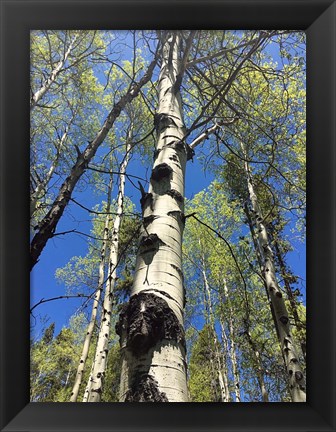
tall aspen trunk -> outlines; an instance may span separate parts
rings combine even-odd
[[[143,225],[136,262],[134,281],[129,302],[121,312],[117,329],[120,339],[122,355],[122,366],[120,392],[120,401],[133,402],[188,402],[186,359],[186,350],[183,317],[185,302],[182,267],[182,235],[184,227],[184,191],[185,171],[187,159],[191,158],[191,151],[183,139],[185,131],[180,94],[179,90],[183,73],[183,64],[179,57],[180,32],[162,32],[163,43],[161,69],[158,81],[159,103],[154,119],[157,136],[154,164],[148,193],[142,193],[141,201],[143,216]],[[184,53],[185,60],[188,52]]]
[[[235,334],[233,320],[233,311],[230,300],[229,295],[226,279],[224,278],[223,282],[224,294],[229,306],[229,313],[228,320],[230,340],[230,348],[229,353],[232,366],[232,371],[234,380],[235,398],[235,402],[241,402],[240,387],[240,381],[238,367],[237,362],[235,342]]]
[[[92,363],[90,372],[88,380],[84,393],[83,397],[82,402],[88,402],[89,395],[91,390],[92,383],[92,379],[94,367],[94,360]]]
[[[224,367],[224,377],[226,378],[224,382],[227,394],[230,395],[228,379],[228,370],[227,366],[228,362],[229,344],[227,336],[225,330],[225,324],[222,318],[219,319],[219,320],[221,331],[221,335],[223,347],[222,356],[222,360]]]
[[[70,200],[73,191],[77,183],[85,171],[100,145],[101,145],[115,121],[119,116],[121,112],[125,107],[127,103],[131,102],[139,93],[142,87],[150,80],[157,61],[156,56],[149,66],[145,74],[138,83],[133,83],[128,90],[113,107],[105,121],[103,126],[97,134],[93,141],[90,142],[82,153],[78,154],[77,160],[72,168],[70,173],[62,185],[56,198],[47,214],[38,225],[38,230],[32,240],[30,249],[31,257],[31,270],[37,262],[41,253],[47,242],[53,236],[57,226],[66,206]]]
[[[268,238],[266,227],[254,189],[251,175],[245,152],[245,161],[244,166],[248,189],[249,199],[251,206],[250,210],[253,215],[253,220],[255,224],[257,232],[257,236],[258,248],[262,262],[262,273],[273,310],[272,313],[286,368],[290,394],[293,402],[306,402],[305,381],[293,341],[291,333],[287,309],[281,292],[278,285],[276,277],[273,254]]]
[[[92,306],[90,320],[88,326],[78,367],[73,388],[71,393],[70,402],[76,402],[82,381],[85,367],[88,355],[93,332],[95,325],[100,300],[103,289],[105,277],[104,269],[106,258],[106,252],[110,221],[111,216],[110,214],[112,186],[113,182],[112,174],[108,186],[106,212],[106,216],[103,234],[103,239],[100,254],[99,272],[98,281],[98,287],[95,294]]]
[[[208,313],[208,317],[210,332],[209,338],[213,343],[214,349],[211,348],[213,359],[214,360],[212,365],[215,372],[216,378],[218,382],[220,390],[220,398],[221,402],[230,402],[230,395],[228,381],[228,375],[226,365],[226,363],[222,364],[218,339],[215,327],[215,321],[212,304],[211,294],[206,274],[205,267],[204,257],[202,257],[202,274],[204,286],[205,294],[205,300],[207,305]]]
[[[126,141],[126,152],[119,169],[119,184],[117,202],[117,212],[114,222],[112,232],[112,236],[108,266],[108,274],[106,284],[100,329],[99,331],[95,356],[93,364],[93,368],[89,378],[87,400],[89,402],[100,402],[104,384],[104,380],[107,364],[107,358],[109,349],[108,345],[110,336],[112,311],[114,295],[114,289],[117,276],[117,268],[119,256],[120,230],[124,209],[126,171],[130,156],[133,127],[131,124]]]
[[[262,253],[260,248],[260,244],[258,241],[257,235],[256,234],[254,225],[247,203],[244,203],[244,211],[246,216],[250,231],[259,266],[261,272],[263,272],[263,267],[264,269],[263,262]],[[276,323],[276,318],[273,305],[270,299],[270,297],[267,285],[266,280],[267,279],[263,278],[263,283],[265,290],[266,295],[271,312],[274,323]],[[279,333],[278,328],[275,324],[275,328],[278,339],[279,337]]]
[[[277,261],[279,265],[281,274],[283,279],[286,292],[290,305],[290,309],[293,316],[295,325],[298,330],[302,329],[303,325],[301,322],[297,309],[297,305],[296,300],[292,291],[288,278],[286,266],[279,244],[276,239],[274,242],[274,247]],[[306,360],[306,345],[305,341],[300,340],[300,344],[304,360]]]
[[[31,196],[30,207],[30,216],[31,218],[36,209],[37,203],[43,194],[55,171],[58,165],[59,160],[61,155],[62,149],[68,136],[69,130],[73,121],[74,115],[68,123],[56,149],[56,155],[55,159],[49,169],[47,174],[45,178],[39,182]]]
[[[68,48],[64,54],[63,57],[52,71],[48,77],[37,92],[35,92],[31,98],[30,105],[30,110],[32,110],[37,104],[49,89],[56,79],[62,70],[71,52],[78,37],[78,35],[75,35]]]
[[[65,388],[68,384],[71,372],[71,370],[70,368],[67,374],[66,380],[64,386]]]

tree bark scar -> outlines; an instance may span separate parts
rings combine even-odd
[[[120,337],[123,327],[127,332],[126,346],[136,358],[146,353],[160,341],[164,339],[169,340],[173,340],[179,343],[186,349],[184,331],[176,316],[164,299],[151,293],[144,293],[142,292],[131,297],[130,301],[122,311],[118,322],[116,325],[116,332]]]
[[[153,155],[153,156],[154,162],[158,156],[162,150],[163,149],[155,149]]]
[[[154,126],[157,133],[160,131],[162,131],[167,128],[171,126],[176,126],[176,124],[172,116],[170,116],[164,113],[157,113],[155,114],[154,115]]]
[[[187,144],[185,142],[185,146],[187,157],[187,161],[192,160],[193,160],[194,154],[195,156],[195,151]]]
[[[126,395],[125,402],[169,402],[165,392],[161,392],[158,388],[158,383],[151,374],[137,374],[134,379],[131,387],[128,391]]]
[[[284,316],[281,316],[279,319],[279,320],[283,325],[287,325],[288,321],[289,321],[288,317]]]
[[[182,282],[184,281],[184,276],[182,270],[178,267],[173,264],[170,264],[172,268],[174,268],[177,272],[181,278]]]
[[[153,169],[151,177],[151,180],[157,181],[157,182],[164,178],[170,178],[171,174],[172,174],[173,170],[168,164],[164,163],[158,165]]]
[[[183,201],[183,197],[178,191],[174,189],[171,189],[169,190],[165,193],[169,195],[177,201],[182,203]]]
[[[195,152],[184,140],[178,139],[178,140],[168,143],[163,147],[169,147],[174,149],[179,152],[183,152],[185,153],[187,157],[187,161],[194,158]],[[166,138],[169,136],[166,136],[162,138]]]
[[[140,203],[142,210],[143,212],[147,203],[148,204],[149,203],[152,208],[153,196],[151,193],[146,193],[141,197],[140,202]]]
[[[164,244],[160,239],[157,234],[153,233],[150,234],[142,237],[140,241],[139,248],[140,246],[140,253],[145,253],[149,251],[149,250],[153,250],[157,251],[159,247],[159,246]]]
[[[149,215],[149,216],[143,218],[143,224],[146,229],[155,219],[156,219],[160,217],[160,216],[153,215]]]

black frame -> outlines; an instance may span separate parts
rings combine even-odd
[[[38,1],[0,0],[2,13],[1,32],[2,71],[1,78],[2,113],[1,144],[1,328],[1,430],[6,431],[143,431],[246,431],[265,430],[288,431],[335,431],[335,250],[335,63],[336,46],[335,42],[336,14],[335,0],[165,0],[111,1],[78,0]],[[29,238],[28,219],[29,181],[29,30],[40,28],[103,28],[120,29],[143,28],[232,28],[265,28],[269,29],[292,28],[306,30],[308,43],[308,121],[307,125],[308,141],[308,288],[307,292],[308,314],[308,402],[303,404],[280,403],[260,404],[155,404],[107,404],[29,403]]]

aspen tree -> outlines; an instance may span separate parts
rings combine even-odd
[[[230,299],[229,298],[229,294],[226,280],[224,277],[223,282],[223,286],[224,296],[228,304],[228,321],[230,340],[230,348],[229,353],[232,366],[232,370],[234,381],[235,399],[236,403],[241,401],[240,388],[240,383],[238,367],[236,353],[235,339],[234,324],[234,314]],[[224,328],[221,332],[225,333]]]
[[[67,49],[65,50],[63,55],[60,60],[57,64],[52,70],[39,89],[32,95],[30,105],[30,110],[32,110],[43,97],[47,92],[55,81],[58,76],[63,69],[68,58],[70,54],[74,47],[75,43],[79,36],[79,34],[75,34],[72,39]]]
[[[257,235],[258,248],[262,262],[262,274],[264,278],[271,305],[273,317],[283,356],[288,376],[289,389],[293,402],[306,402],[305,381],[293,340],[286,305],[277,281],[275,270],[273,253],[268,239],[268,235],[265,222],[259,205],[257,196],[254,190],[252,178],[248,163],[245,149],[243,149],[245,157],[244,168],[246,177],[249,200],[251,206],[250,210],[253,216],[253,220],[258,234]]]
[[[189,36],[183,60],[179,57],[179,48],[181,40],[181,33],[168,31],[162,34],[163,43],[160,75],[158,80],[159,104],[154,120],[157,136],[154,164],[148,194],[143,191],[141,201],[143,216],[143,228],[139,244],[134,281],[129,302],[120,315],[117,331],[121,338],[121,347],[123,356],[120,395],[120,401],[133,402],[188,402],[185,337],[184,334],[183,313],[185,302],[182,268],[182,234],[184,226],[184,183],[186,162],[193,154],[183,139],[185,132],[180,92],[179,91],[192,38],[192,32]]]
[[[90,345],[98,311],[100,300],[103,290],[105,275],[104,269],[106,258],[106,252],[108,239],[110,220],[111,195],[112,191],[113,178],[111,174],[107,194],[106,215],[103,233],[103,238],[100,255],[99,272],[98,286],[93,300],[91,314],[85,337],[82,351],[76,374],[75,380],[70,398],[70,402],[76,402],[82,381],[85,367],[89,352]]]
[[[275,254],[275,258],[279,266],[285,289],[290,306],[290,311],[293,317],[295,326],[299,331],[304,329],[304,325],[301,321],[299,316],[298,307],[297,301],[291,287],[291,281],[295,281],[295,277],[291,274],[289,269],[287,268],[283,252],[277,235],[272,228],[272,230],[270,233],[274,247]],[[306,345],[305,340],[300,339],[300,344],[304,360],[306,360]]]
[[[88,384],[84,397],[89,402],[100,402],[104,383],[104,377],[106,372],[109,340],[111,327],[112,310],[114,298],[114,291],[117,275],[117,268],[119,256],[119,248],[120,228],[123,216],[125,192],[126,170],[130,159],[130,155],[132,148],[132,137],[133,127],[131,122],[126,139],[126,145],[125,154],[119,168],[119,183],[117,201],[117,209],[111,234],[111,238],[110,252],[108,264],[108,272],[105,290],[100,327],[94,361]]]
[[[63,149],[68,136],[71,125],[74,119],[74,113],[65,128],[64,132],[60,138],[56,148],[56,155],[54,160],[50,166],[48,171],[44,179],[41,179],[35,187],[30,199],[30,217],[32,217],[36,209],[39,199],[45,194],[47,186],[53,176],[56,169]]]
[[[220,348],[215,326],[215,319],[213,309],[210,289],[205,269],[205,261],[203,255],[201,259],[202,267],[202,274],[204,286],[205,295],[205,299],[209,317],[208,316],[209,324],[209,333],[210,331],[209,340],[213,341],[213,354],[215,361],[215,365],[213,366],[217,375],[220,391],[220,396],[221,402],[230,402],[230,396],[228,382],[227,369],[226,364],[222,364],[220,353]]]

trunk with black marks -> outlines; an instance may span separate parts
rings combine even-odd
[[[120,391],[120,401],[163,402],[188,402],[186,359],[183,316],[185,300],[182,269],[182,236],[184,225],[184,184],[186,163],[190,153],[183,139],[185,132],[179,88],[176,84],[178,76],[182,78],[181,61],[179,54],[180,36],[178,32],[164,32],[161,69],[159,79],[159,105],[154,120],[157,136],[155,159],[148,193],[142,193],[141,203],[144,221],[137,258],[134,280],[129,303],[121,314],[117,327],[122,351],[122,367]]]
[[[286,292],[290,305],[290,309],[293,316],[295,325],[298,330],[302,329],[304,326],[299,317],[297,307],[297,303],[290,284],[288,272],[280,247],[277,240],[274,240],[274,247],[277,261],[279,265],[281,274],[283,279]],[[306,344],[304,340],[300,340],[300,344],[304,360],[306,360]]]
[[[119,169],[119,182],[117,202],[117,210],[112,230],[112,236],[108,266],[108,272],[106,284],[100,328],[98,336],[96,351],[92,371],[89,378],[87,400],[89,402],[100,402],[103,389],[105,373],[106,373],[107,359],[109,349],[108,345],[110,336],[112,311],[114,294],[114,289],[117,276],[117,269],[119,254],[119,244],[120,228],[123,215],[124,207],[126,171],[130,156],[132,133],[132,126],[131,124],[126,141],[126,152]]]
[[[230,359],[232,366],[232,371],[234,380],[235,398],[235,402],[241,402],[240,387],[240,381],[237,360],[235,342],[234,320],[234,316],[232,307],[230,299],[226,280],[224,278],[223,282],[223,286],[225,299],[228,304],[229,313],[228,317],[228,321],[230,340],[230,347],[229,351]]]
[[[293,402],[306,402],[306,392],[305,381],[291,333],[290,325],[287,310],[284,299],[278,284],[276,277],[273,253],[268,238],[268,234],[261,210],[259,205],[257,196],[254,190],[252,178],[247,161],[246,153],[244,150],[245,158],[244,166],[250,203],[251,207],[250,212],[253,216],[253,221],[256,226],[258,247],[262,264],[262,273],[271,305],[273,318],[286,368],[290,394]]]
[[[108,187],[106,211],[106,216],[103,234],[103,239],[100,254],[98,285],[93,301],[90,319],[87,329],[83,345],[80,361],[78,366],[74,384],[69,402],[76,402],[82,381],[84,370],[89,352],[90,345],[95,324],[101,296],[103,289],[105,277],[104,269],[106,258],[106,251],[109,231],[110,219],[111,218],[110,211],[111,198],[113,179],[112,174],[111,176]],[[83,397],[88,393],[87,388]]]
[[[78,37],[78,35],[75,35],[68,48],[64,54],[62,58],[56,66],[51,72],[38,91],[35,92],[31,98],[30,109],[32,110],[42,98],[56,80],[57,76],[59,75],[63,68],[71,52]]]
[[[47,214],[38,225],[38,230],[32,240],[30,249],[31,259],[31,270],[38,261],[40,255],[48,240],[53,236],[59,221],[65,209],[71,198],[72,193],[77,183],[85,171],[88,165],[96,153],[97,150],[104,140],[115,121],[119,116],[121,112],[125,107],[127,103],[131,102],[139,93],[141,88],[150,80],[157,60],[156,57],[149,66],[145,74],[138,83],[133,83],[127,92],[114,106],[101,129],[97,134],[93,141],[90,142],[82,153],[78,155],[77,160],[72,168],[70,173],[62,185],[56,198]]]

